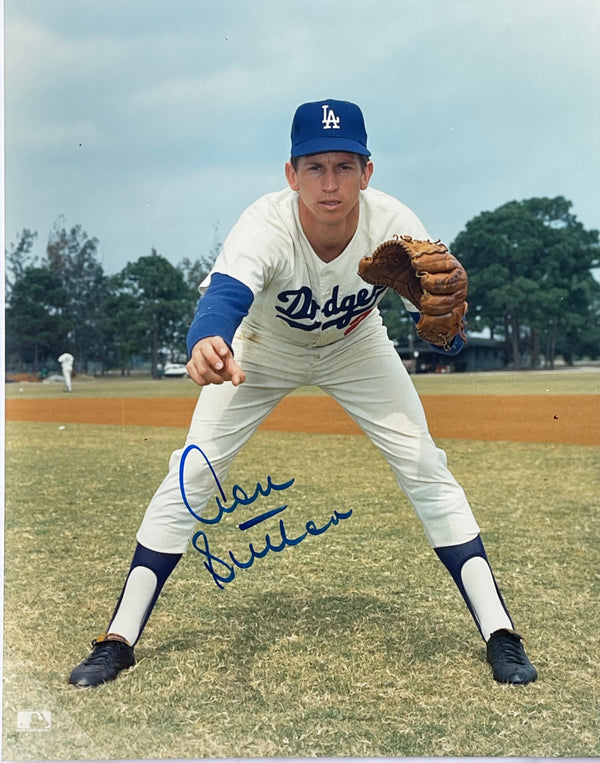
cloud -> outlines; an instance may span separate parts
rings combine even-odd
[[[52,0],[6,0],[6,164],[8,240],[23,227],[38,229],[43,243],[50,223],[61,213],[99,238],[110,270],[121,268],[124,248],[144,254],[155,244],[176,261],[212,244],[217,219],[225,232],[253,197],[282,186],[292,113],[301,101],[330,97],[353,99],[363,106],[376,166],[373,184],[399,196],[445,238],[455,236],[468,219],[485,208],[530,195],[566,195],[586,226],[598,227],[597,178],[600,61],[597,48],[599,5],[589,0],[373,0],[302,0],[225,0],[199,3],[195,0]]]

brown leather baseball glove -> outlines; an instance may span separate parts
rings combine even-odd
[[[396,236],[379,245],[371,256],[365,256],[360,260],[358,274],[367,282],[374,285],[389,287],[413,304],[419,311],[421,316],[416,328],[418,336],[428,343],[448,349],[457,334],[466,342],[466,323],[464,318],[468,306],[466,300],[468,284],[467,274],[459,262],[440,241],[417,240],[409,236]]]

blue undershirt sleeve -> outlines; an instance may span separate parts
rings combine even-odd
[[[252,291],[240,281],[230,276],[220,273],[214,273],[211,277],[210,285],[199,301],[198,308],[187,334],[187,349],[190,356],[194,345],[202,339],[211,336],[221,336],[231,348],[234,334],[242,320],[247,315],[254,298]]]
[[[427,343],[434,351],[440,354],[448,356],[454,356],[460,353],[463,348],[465,343],[461,336],[457,333],[448,349],[429,343]],[[418,323],[420,319],[420,313],[409,311],[410,316],[412,317],[415,323]]]

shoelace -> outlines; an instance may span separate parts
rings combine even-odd
[[[523,664],[523,654],[521,642],[507,637],[498,640],[492,645],[492,651],[496,655],[512,661],[518,664]]]
[[[112,654],[119,651],[119,642],[113,641],[105,641],[100,643],[93,642],[93,650],[85,661],[87,665],[96,664],[100,664],[105,662],[112,657]]]

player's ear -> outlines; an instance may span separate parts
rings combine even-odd
[[[374,166],[372,161],[368,161],[363,171],[361,178],[361,190],[365,190],[368,186],[374,170]]]
[[[294,191],[299,191],[299,186],[297,173],[289,160],[285,166],[285,173],[287,181],[290,187]]]

